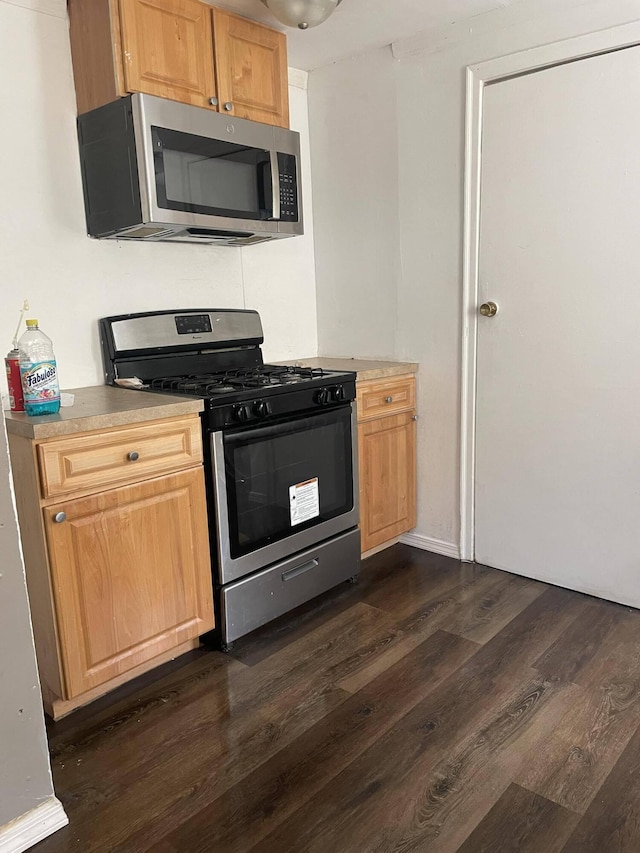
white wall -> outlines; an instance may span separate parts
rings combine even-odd
[[[103,382],[96,321],[101,316],[132,311],[192,307],[255,307],[262,315],[266,341],[264,352],[267,359],[285,359],[294,354],[317,351],[314,251],[307,121],[307,92],[302,88],[290,86],[292,127],[302,134],[306,236],[243,249],[91,240],[86,234],[75,124],[75,104],[66,16],[60,14],[60,4],[45,0],[19,0],[23,4],[51,10],[51,15],[0,0],[0,64],[3,69],[0,100],[3,132],[0,136],[2,191],[0,198],[0,241],[2,310],[0,314],[0,346],[9,351],[23,298],[29,297],[32,311],[54,342],[63,388],[93,385]]]
[[[394,357],[396,335],[396,286],[400,255],[399,229],[396,91],[391,50],[387,47],[358,58],[329,66],[309,75],[309,97],[312,132],[312,176],[314,199],[317,280],[323,282],[317,298],[319,351],[321,355],[372,357]]]
[[[0,426],[0,787],[0,848],[3,840],[3,825],[49,801],[54,794],[48,755],[44,721],[27,597],[26,584],[10,483],[8,452],[4,422]]]
[[[418,535],[457,546],[459,541],[459,441],[465,79],[466,65],[640,18],[640,0],[523,0],[515,5],[394,45],[399,62],[380,51],[310,73],[309,100],[318,255],[317,290],[320,352],[325,355],[351,354],[354,341],[363,356],[388,355],[419,362],[418,499]],[[375,184],[384,169],[386,204],[373,204],[364,188]],[[333,324],[332,312],[346,305],[350,312],[350,326]],[[320,254],[331,247],[336,250],[329,266]],[[396,265],[379,258],[381,244],[388,259],[395,252]],[[354,175],[360,189],[341,179],[344,175]],[[396,328],[392,349],[385,328]],[[397,168],[397,189],[391,184]],[[344,232],[351,232],[352,240],[344,240]],[[395,133],[387,125],[396,122]]]

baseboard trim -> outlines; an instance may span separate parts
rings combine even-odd
[[[419,534],[408,533],[400,536],[400,542],[407,545],[460,560],[460,550],[459,546],[437,539],[424,536]]]
[[[60,801],[55,797],[51,797],[45,802],[24,815],[16,819],[0,829],[0,853],[22,853],[69,823],[68,818]]]

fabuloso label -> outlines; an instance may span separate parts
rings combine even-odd
[[[59,399],[59,394],[57,378],[57,368],[55,360],[37,363],[23,364],[20,369],[25,403],[53,402]]]

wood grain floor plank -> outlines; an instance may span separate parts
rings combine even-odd
[[[116,764],[109,753],[94,752],[91,767],[84,760],[83,750],[57,765],[58,793],[65,805],[71,801],[66,792],[73,790],[73,809],[76,831],[83,840],[85,853],[111,850],[124,840],[125,826],[128,835],[139,834],[147,841],[159,834],[157,816],[178,811],[184,820],[205,806],[211,799],[237,783],[349,697],[335,685],[335,673],[346,674],[379,647],[383,647],[396,634],[389,616],[360,602],[351,609],[324,623],[318,630],[284,649],[278,663],[270,658],[250,668],[236,662],[239,668],[220,690],[174,710],[172,728],[156,724],[127,736],[127,749]],[[92,824],[98,807],[109,829],[102,837],[93,837]],[[128,793],[128,804],[119,800],[123,786]],[[120,740],[117,732],[111,745]]]
[[[37,853],[397,853],[473,853],[484,850],[555,853],[563,841],[566,853],[626,853],[639,850],[640,808],[640,741],[637,728],[640,717],[640,613],[584,596],[399,545],[366,561],[358,586],[343,585],[239,642],[232,657],[210,650],[195,651],[49,728],[54,782],[72,823],[33,849]]]
[[[123,699],[120,689],[115,696],[98,701],[96,708],[86,707],[56,723],[47,719],[47,731],[51,761],[63,761],[67,755],[76,755],[82,749],[90,751],[95,745],[99,750],[106,740],[116,749],[120,740],[127,740],[144,720],[145,728],[153,724],[154,720],[166,721],[167,712],[190,703],[197,703],[203,695],[212,695],[223,689],[230,679],[248,667],[218,652],[199,649],[186,655],[168,670],[163,666],[154,680],[143,679],[137,689],[125,691]]]
[[[618,605],[608,602],[592,599],[587,601],[584,611],[569,628],[541,657],[534,665],[543,676],[550,679],[567,680],[576,680],[582,670],[596,655],[606,637],[626,616],[626,611]]]
[[[381,671],[409,653],[427,637],[441,628],[480,643],[485,643],[548,588],[544,585],[526,581],[500,572],[483,569],[461,574],[458,583],[452,586],[447,582],[436,597],[426,600],[404,594],[402,607],[397,601],[391,611],[398,621],[399,635],[383,654],[369,665],[362,666],[358,671],[338,682],[338,686],[350,692],[357,692]]]
[[[637,728],[640,720],[640,657],[637,652],[640,633],[640,613],[629,614],[624,608],[617,608],[618,623],[609,633],[596,652],[582,668],[577,680],[584,691],[584,700],[570,708],[557,727],[550,731],[547,741],[531,758],[524,773],[514,778],[519,784],[573,811],[584,813],[594,798]],[[573,656],[568,648],[568,660]]]
[[[480,644],[486,643],[548,588],[545,584],[512,576],[505,573],[496,585],[485,596],[481,597],[472,609],[458,612],[447,629]]]
[[[432,769],[405,779],[404,787],[412,792],[402,813],[384,829],[382,849],[393,851],[419,851],[426,848],[438,853],[455,853],[505,791],[514,773],[526,763],[528,753],[539,746],[549,732],[579,695],[580,689],[576,685],[540,681],[534,672],[530,672],[531,681],[505,699],[502,706],[492,704],[492,711],[467,736],[452,742],[452,747]]]
[[[629,743],[576,829],[563,849],[561,853],[636,853],[640,848],[640,731],[637,731]]]
[[[479,648],[475,643],[440,631],[342,705],[263,766],[168,836],[175,848],[197,853],[220,849],[231,853],[246,851],[309,799],[380,737]]]
[[[372,851],[388,847],[378,847],[379,839],[396,838],[399,824],[416,801],[422,802],[425,795],[425,779],[430,790],[432,770],[462,742],[467,758],[488,739],[496,743],[505,743],[526,720],[529,710],[543,704],[561,685],[542,684],[530,685],[531,671],[527,668],[581,612],[585,603],[563,590],[553,588],[540,595],[525,611],[422,702],[374,746],[366,752],[300,810],[255,847],[255,851],[291,851],[303,849],[309,853],[324,853],[333,837],[345,850]],[[420,849],[419,844],[432,844],[439,828],[428,820],[424,837],[406,849]],[[436,782],[433,797],[442,799],[451,789],[446,778],[439,786]],[[487,702],[488,689],[492,698]]]
[[[577,824],[579,816],[538,795],[512,783],[497,803],[460,848],[457,853],[544,853],[560,853],[565,842]]]
[[[337,686],[351,693],[355,693],[391,666],[418,647],[427,638],[445,626],[455,626],[464,614],[474,609],[477,601],[486,598],[496,586],[503,582],[501,577],[486,572],[473,571],[460,573],[453,584],[451,573],[429,585],[429,592],[437,592],[435,596],[426,599],[404,589],[402,596],[403,607],[396,598],[391,608],[387,608],[397,621],[398,634],[385,650],[373,660],[364,663],[357,669],[337,681]],[[366,602],[371,603],[371,598]]]

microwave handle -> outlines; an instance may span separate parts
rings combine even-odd
[[[272,187],[272,215],[269,219],[276,220],[280,220],[281,215],[280,194],[280,174],[278,158],[278,152],[272,149],[270,153],[271,179]]]

